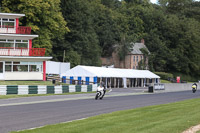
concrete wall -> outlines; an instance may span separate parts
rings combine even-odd
[[[193,89],[191,87],[193,83],[164,83],[165,87],[165,92],[169,92],[182,91],[187,91],[187,90],[191,91]],[[197,90],[200,89],[200,83],[197,83],[198,87],[197,85]]]

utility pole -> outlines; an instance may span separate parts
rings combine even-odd
[[[64,63],[65,55],[65,51],[64,49],[63,57],[63,61]]]

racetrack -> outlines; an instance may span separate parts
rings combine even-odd
[[[163,93],[150,94],[144,93],[146,94],[137,93],[140,95],[136,95],[131,92],[123,93],[113,91],[109,95],[107,94],[103,100],[94,100],[94,94],[87,94],[59,96],[39,97],[30,97],[26,98],[14,99],[0,100],[0,133],[5,133],[11,131],[27,129],[42,126],[49,124],[54,124],[56,123],[70,121],[78,119],[86,118],[88,117],[120,110],[123,110],[153,105],[163,104],[195,98],[200,98],[200,92],[193,93],[190,91],[175,92]],[[36,98],[38,100],[32,100]]]

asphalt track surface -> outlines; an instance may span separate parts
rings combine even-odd
[[[70,95],[65,95],[41,97],[32,97],[12,99],[5,99],[0,100],[0,133],[6,133],[10,131],[15,131],[34,128],[39,127],[50,124],[54,124],[62,122],[66,122],[86,118],[92,116],[113,112],[115,111],[131,109],[141,107],[153,105],[163,104],[175,102],[185,100],[187,99],[200,98],[200,90],[193,94],[190,89],[190,91],[175,92],[161,93],[155,93],[151,94],[138,91],[134,93],[130,91],[123,93],[120,91],[108,93],[103,100],[94,100],[95,93],[86,94]]]

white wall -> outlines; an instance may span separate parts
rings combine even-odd
[[[4,73],[5,79],[6,80],[43,80],[43,73],[41,72],[6,72]]]
[[[53,61],[46,61],[46,74],[59,74],[64,73],[69,70],[70,70],[70,63],[55,62]]]

